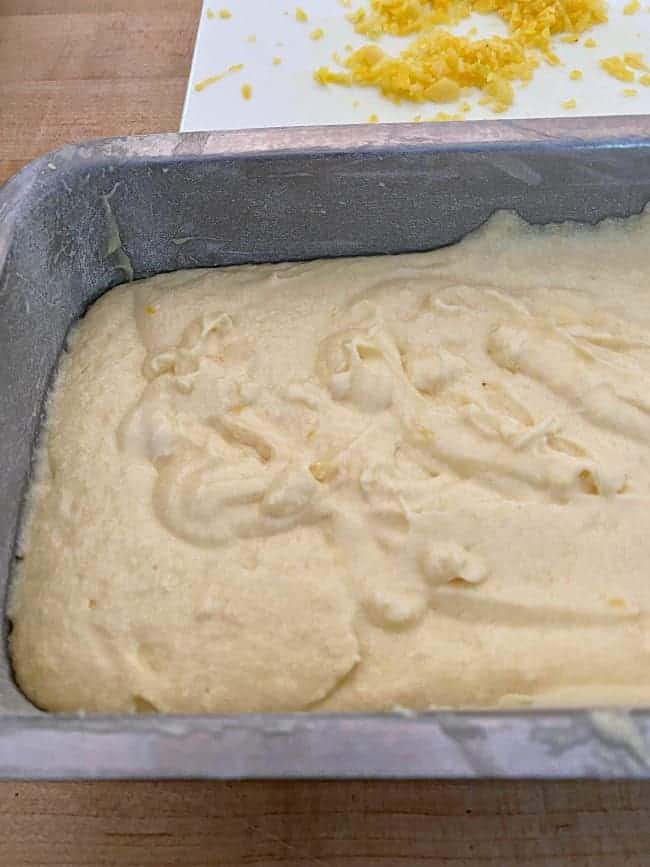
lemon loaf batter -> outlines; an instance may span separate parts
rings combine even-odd
[[[187,712],[374,709],[650,701],[650,215],[588,227],[566,225],[536,229],[501,214],[458,245],[431,253],[181,272],[121,286],[102,296],[74,330],[53,392],[21,542],[10,607],[12,656],[19,685],[36,704],[51,710]]]

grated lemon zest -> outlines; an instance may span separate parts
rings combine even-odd
[[[469,87],[482,91],[481,102],[497,112],[507,109],[514,100],[513,82],[528,82],[542,59],[554,66],[561,62],[551,47],[555,36],[574,43],[585,31],[607,20],[606,4],[601,0],[506,0],[370,0],[347,16],[357,32],[373,40],[383,35],[412,36],[411,40],[399,54],[391,55],[372,42],[347,53],[340,70],[322,66],[313,72],[315,80],[323,85],[360,85],[374,88],[392,102],[456,102]],[[474,39],[469,36],[457,35],[444,28],[469,17],[473,13],[493,13],[502,19],[508,30],[508,36]]]

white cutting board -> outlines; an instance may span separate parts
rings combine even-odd
[[[293,125],[364,123],[375,113],[380,122],[409,122],[418,114],[429,118],[440,111],[455,112],[455,105],[401,103],[396,106],[368,87],[319,86],[312,78],[313,69],[323,64],[337,69],[331,55],[337,50],[344,57],[346,43],[356,47],[368,41],[355,33],[339,0],[305,0],[299,4],[309,16],[306,24],[295,20],[296,4],[261,0],[214,0],[203,5],[180,131],[231,129]],[[641,52],[650,66],[650,6],[646,0],[635,15],[623,15],[624,0],[609,3],[609,22],[586,33],[598,43],[596,48],[586,48],[581,44],[568,45],[556,40],[554,49],[565,65],[555,68],[542,63],[527,86],[516,86],[516,100],[508,112],[497,116],[478,104],[478,95],[468,97],[473,109],[464,116],[468,119],[503,117],[513,118],[618,114],[650,114],[650,87],[620,82],[599,69],[598,59],[628,51]],[[506,33],[497,17],[474,15],[453,30],[461,34],[476,26],[480,36]],[[239,63],[245,68],[226,75],[222,80],[197,92],[194,85]],[[407,42],[390,36],[379,43],[393,52]],[[323,38],[313,42],[309,34],[319,26],[326,32]],[[569,72],[576,68],[583,71],[582,81],[569,80]],[[242,97],[241,86],[248,83],[253,92],[249,101]],[[573,98],[577,101],[575,110],[563,109],[562,101]],[[625,88],[635,88],[639,94],[629,97],[622,95]],[[218,13],[221,8],[229,9],[231,17],[223,20]],[[282,59],[280,65],[273,65],[274,56]]]

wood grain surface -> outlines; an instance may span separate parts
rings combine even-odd
[[[650,785],[635,783],[518,783],[360,782],[322,782],[0,783],[0,867],[35,867],[39,865],[161,867],[238,867],[242,865],[285,867],[353,867],[427,865],[462,867],[557,867],[633,867],[650,864]],[[176,130],[178,126],[199,6],[195,0],[0,0],[0,183],[29,160],[64,143],[96,136]]]
[[[605,867],[637,867],[650,863],[650,790],[643,784],[559,783],[437,783],[407,782],[234,782],[7,784],[0,785],[0,863],[5,867],[35,867],[41,865],[160,867],[212,867],[248,865],[278,867],[353,867],[439,865],[458,867],[557,867],[561,865]]]
[[[61,145],[80,139],[123,134],[174,131],[178,129],[200,4],[195,0],[0,0],[0,183],[31,159]]]

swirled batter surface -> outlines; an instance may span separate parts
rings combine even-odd
[[[421,254],[181,272],[114,288],[92,307],[72,335],[51,400],[11,602],[13,662],[20,685],[37,704],[53,710],[195,712],[633,702],[650,700],[650,217],[585,227],[567,225],[535,229],[503,214],[453,248]]]

